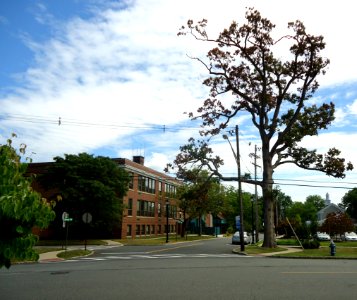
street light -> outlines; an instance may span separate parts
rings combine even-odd
[[[170,242],[169,241],[169,200],[170,199],[166,198],[166,204],[165,202],[166,206],[166,243]]]
[[[241,178],[240,158],[239,145],[239,136],[238,131],[239,129],[237,124],[236,127],[235,131],[236,137],[236,152],[235,152],[231,143],[227,135],[223,135],[223,138],[227,140],[230,146],[236,161],[237,166],[238,186],[238,201],[240,208],[240,226],[239,230],[240,234],[240,248],[242,252],[245,250],[244,239],[243,217],[243,203],[242,199]]]

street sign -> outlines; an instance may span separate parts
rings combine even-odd
[[[63,224],[63,228],[67,227],[66,226],[66,222],[65,219],[69,217],[69,214],[67,212],[63,212],[62,217]]]
[[[65,221],[65,219],[69,217],[69,214],[67,212],[63,212],[62,216],[62,220]]]
[[[83,214],[82,217],[82,221],[87,224],[91,222],[92,220],[92,215],[89,213],[87,212]]]
[[[236,229],[239,230],[240,230],[241,223],[240,222],[240,216],[236,216],[235,218],[236,224]]]
[[[65,222],[69,222],[73,221],[73,218],[65,218],[64,220]]]

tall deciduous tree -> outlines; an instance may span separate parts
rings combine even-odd
[[[6,145],[0,145],[0,267],[4,266],[8,268],[10,267],[12,259],[24,260],[29,259],[38,259],[38,254],[32,249],[38,238],[32,234],[33,227],[44,228],[48,226],[49,222],[53,220],[55,215],[49,202],[31,188],[31,178],[25,176],[27,165],[26,163],[21,162],[21,157],[25,152],[25,145],[20,145],[19,154],[12,145],[12,141],[9,139]]]
[[[61,196],[62,201],[59,201],[56,207],[56,220],[55,225],[58,230],[62,227],[62,214],[65,210],[73,219],[72,228],[72,232],[79,234],[82,230],[82,216],[85,212],[89,212],[93,217],[91,224],[93,232],[98,236],[111,235],[115,229],[119,226],[122,213],[122,198],[126,193],[128,189],[129,176],[127,172],[118,166],[114,161],[107,157],[95,157],[86,153],[81,153],[77,155],[72,155],[66,154],[64,158],[58,157],[54,158],[55,162],[51,165],[46,173],[39,180],[46,189],[55,188]]]
[[[210,38],[206,32],[207,20],[203,20],[195,24],[191,20],[180,30],[179,35],[191,34],[196,39],[218,45],[207,53],[207,61],[195,57],[207,70],[210,76],[202,83],[210,88],[210,94],[196,113],[188,114],[193,119],[201,119],[204,127],[201,134],[206,137],[219,134],[231,124],[236,124],[238,116],[244,114],[249,115],[261,141],[263,179],[257,182],[250,180],[245,182],[257,184],[262,188],[265,208],[264,221],[264,247],[276,247],[274,228],[274,218],[273,171],[281,165],[290,163],[307,170],[315,170],[323,172],[330,176],[344,178],[346,170],[353,170],[352,164],[339,157],[340,151],[332,147],[326,154],[318,154],[316,150],[310,150],[299,145],[305,136],[317,136],[320,130],[327,129],[334,119],[335,106],[332,102],[319,104],[310,100],[318,87],[317,76],[324,73],[329,61],[321,56],[321,52],[325,47],[324,37],[307,34],[302,21],[289,22],[288,27],[293,33],[276,39],[271,36],[275,26],[267,19],[262,17],[258,11],[250,8],[246,14],[246,23],[240,26],[234,21],[229,28],[222,31],[217,38]],[[174,163],[183,167],[193,161],[198,162],[212,170],[216,175],[220,175],[218,169],[223,163],[219,156],[214,157],[210,148],[205,141],[198,142],[191,139],[188,145],[181,147],[181,151]],[[290,53],[287,60],[281,60],[281,53],[274,55],[275,47],[290,43]]]
[[[346,210],[350,217],[357,219],[357,188],[354,188],[346,193],[343,197],[342,200],[342,205]]]

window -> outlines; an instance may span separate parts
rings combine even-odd
[[[130,197],[130,199],[128,199],[128,216],[132,216],[132,211],[133,201]]]
[[[159,182],[158,186],[159,190],[159,195],[162,195],[162,182]]]
[[[141,225],[141,234],[144,235],[145,235],[145,230],[146,226],[145,225]]]
[[[146,235],[150,235],[150,225],[146,225]]]
[[[142,192],[146,192],[149,193],[154,194],[156,193],[156,189],[155,186],[156,182],[154,179],[140,175],[138,177],[138,190]]]
[[[130,236],[132,235],[132,225],[127,225],[127,234],[125,235]]]
[[[155,225],[151,225],[151,234],[155,234]]]
[[[158,225],[158,234],[161,234],[161,225]]]
[[[136,225],[136,235],[139,236],[140,236],[140,225]]]
[[[155,215],[155,203],[153,202],[141,200],[138,200],[137,205],[137,216],[143,216],[154,217]]]
[[[169,214],[170,218],[176,218],[177,214],[177,207],[172,205],[170,205]]]
[[[134,185],[134,173],[130,172],[129,175],[130,180],[129,183],[129,189],[133,189]]]
[[[176,193],[176,186],[175,186],[171,184],[165,183],[165,196],[167,197],[171,197],[171,198],[175,197]]]

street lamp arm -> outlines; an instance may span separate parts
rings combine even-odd
[[[263,184],[263,182],[262,181],[258,181],[250,179],[247,179],[241,178],[241,182],[250,184],[262,186]],[[238,181],[238,177],[227,177],[219,176],[219,179],[223,181]]]

